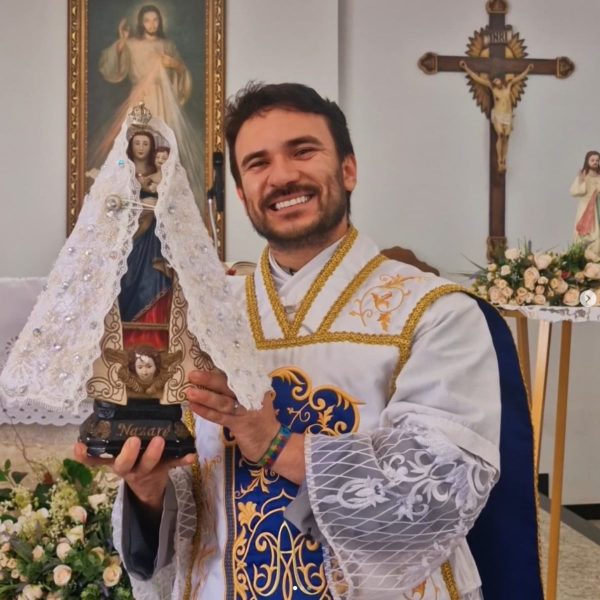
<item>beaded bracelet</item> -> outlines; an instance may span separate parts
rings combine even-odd
[[[277,433],[271,442],[269,447],[260,459],[256,464],[260,467],[271,468],[279,456],[291,436],[292,433],[290,429],[284,425],[281,425]]]

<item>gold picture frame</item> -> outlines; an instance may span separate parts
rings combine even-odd
[[[151,5],[160,11],[160,27],[166,41],[184,65],[191,84],[187,104],[181,104],[181,118],[196,126],[185,126],[185,132],[191,131],[190,146],[199,150],[189,155],[197,159],[197,169],[186,165],[188,175],[200,173],[196,187],[192,186],[205,222],[209,224],[206,192],[213,180],[213,152],[224,152],[223,122],[225,95],[225,0],[152,0],[148,2],[137,0],[68,0],[68,104],[67,235],[72,231],[84,197],[90,187],[94,169],[99,167],[100,158],[112,142],[109,118],[116,122],[136,86],[133,74],[107,77],[100,67],[102,52],[118,41],[121,29],[133,37],[140,33],[142,8]],[[219,212],[216,219],[219,256],[225,258],[225,215]]]

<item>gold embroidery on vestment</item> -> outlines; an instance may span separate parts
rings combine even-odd
[[[460,600],[460,596],[453,573],[449,560],[441,565],[441,571],[444,582],[449,593],[450,600]]]
[[[261,257],[260,264],[261,273],[267,295],[272,308],[285,339],[297,336],[305,317],[312,306],[318,294],[323,288],[328,280],[347,255],[358,236],[358,231],[351,225],[347,234],[311,285],[301,302],[292,324],[289,323],[275,287],[270,270],[268,254],[268,248],[265,249]]]
[[[354,304],[358,307],[350,312],[350,316],[358,316],[362,322],[363,326],[367,326],[367,320],[377,315],[377,321],[384,332],[388,332],[392,314],[396,311],[400,309],[406,296],[410,295],[411,291],[405,289],[406,282],[415,279],[422,279],[422,276],[411,276],[407,277],[399,274],[391,275],[384,274],[380,276],[380,283],[369,288],[364,293],[360,298],[355,299]]]
[[[380,254],[370,260],[354,278],[348,285],[330,309],[317,331],[317,334],[325,332],[329,330],[344,307],[349,303],[350,299],[358,290],[367,278],[382,264],[388,259],[384,256]]]

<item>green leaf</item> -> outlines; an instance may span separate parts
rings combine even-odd
[[[4,471],[0,470],[0,482],[4,482],[8,481],[8,480],[7,476]]]
[[[89,486],[93,479],[93,473],[85,465],[69,458],[63,460],[63,465],[66,474],[71,482],[78,482],[84,486]]]
[[[13,472],[12,475],[13,479],[16,484],[18,484],[29,474],[26,472]]]
[[[4,466],[4,471],[8,473],[10,471],[12,464],[10,460],[11,459],[6,459]]]

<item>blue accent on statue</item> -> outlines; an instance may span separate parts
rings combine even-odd
[[[486,505],[467,538],[481,577],[483,597],[487,600],[543,600],[538,541],[537,505],[535,491],[533,434],[527,396],[511,332],[500,314],[484,300],[478,301],[491,333],[499,364],[501,393],[501,421],[500,444],[501,474],[499,481],[494,488]]]
[[[171,280],[155,267],[156,263],[163,260],[161,253],[161,244],[155,233],[156,221],[153,217],[151,224],[143,234],[134,240],[132,249],[127,259],[127,271],[121,279],[121,291],[118,298],[121,319],[126,322],[134,321],[154,304],[171,289]],[[141,197],[156,197],[156,195],[142,192]]]

